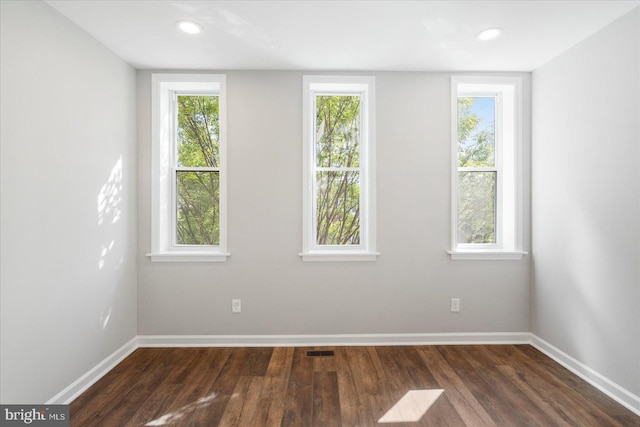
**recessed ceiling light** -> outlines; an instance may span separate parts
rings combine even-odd
[[[482,31],[476,35],[477,40],[486,41],[494,39],[501,35],[503,29],[499,28],[490,28]]]
[[[202,32],[202,27],[198,24],[192,21],[185,20],[181,20],[176,23],[176,25],[179,29],[185,33],[193,35],[198,34]]]

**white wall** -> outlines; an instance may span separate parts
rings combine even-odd
[[[377,224],[379,259],[376,263],[303,263],[299,257],[302,239],[302,116],[302,72],[227,72],[228,89],[229,245],[231,256],[225,265],[152,263],[145,255],[150,249],[150,71],[138,71],[138,216],[139,334],[151,334],[343,334],[455,332],[529,332],[529,257],[519,261],[450,261],[448,254],[450,229],[450,75],[433,73],[375,73],[377,97]],[[524,74],[525,118],[530,114],[530,74]],[[449,313],[450,297],[462,298],[462,313]],[[230,314],[231,298],[242,298],[242,314]],[[524,199],[529,201],[528,182]],[[525,153],[530,149],[527,137]]]
[[[136,164],[135,127],[135,71],[80,29],[41,1],[1,1],[1,8],[1,303],[1,403],[35,403],[47,401],[136,335],[135,172]]]
[[[533,333],[638,396],[640,391],[640,174],[638,166],[640,158],[640,7],[626,15],[533,73],[533,187],[532,202],[533,212],[532,233],[534,274],[531,297]]]

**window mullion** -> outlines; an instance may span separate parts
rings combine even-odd
[[[317,167],[314,169],[318,172],[360,172],[362,168],[360,167]]]
[[[498,172],[500,168],[494,167],[458,167],[457,171],[462,172]]]
[[[221,169],[218,167],[190,167],[176,166],[173,170],[180,171],[190,171],[215,172],[219,172]]]

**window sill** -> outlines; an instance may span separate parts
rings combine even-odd
[[[359,262],[363,261],[367,262],[376,261],[380,253],[378,252],[336,252],[328,253],[306,252],[298,254],[304,262],[332,262],[336,261],[341,262]]]
[[[521,251],[497,251],[475,250],[477,251],[468,250],[466,251],[447,251],[452,260],[520,260],[529,252]]]
[[[231,254],[227,253],[218,253],[196,252],[164,252],[160,253],[150,253],[145,256],[150,258],[152,262],[204,262],[208,263],[213,262],[226,262],[227,258]]]

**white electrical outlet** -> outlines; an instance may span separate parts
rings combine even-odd
[[[232,299],[232,313],[241,313],[241,299]]]
[[[451,304],[450,308],[451,312],[460,312],[460,299],[458,298],[452,298],[451,300]]]

